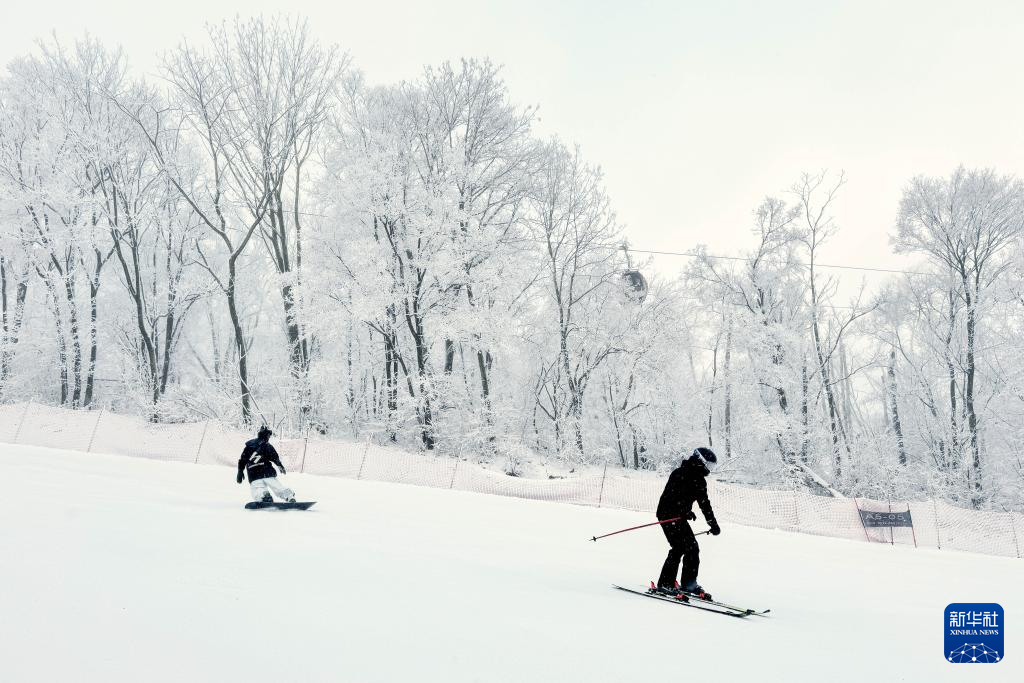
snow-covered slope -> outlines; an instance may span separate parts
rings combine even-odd
[[[718,538],[702,537],[702,583],[725,600],[773,609],[773,618],[732,619],[614,591],[611,582],[641,586],[658,572],[667,547],[659,529],[646,529],[591,543],[591,535],[649,521],[647,515],[442,490],[300,475],[285,477],[302,499],[320,501],[310,512],[245,511],[248,487],[234,484],[232,469],[0,445],[0,681],[806,681],[1024,681],[1024,561],[878,545],[728,526]],[[967,669],[943,660],[943,607],[955,602],[1001,602],[1008,622],[1004,662]]]

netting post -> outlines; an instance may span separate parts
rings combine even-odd
[[[365,444],[364,451],[359,469],[357,473],[357,480],[361,479],[362,472],[366,461],[368,450],[370,440],[368,435]]]
[[[866,528],[864,525],[864,521],[860,513],[859,505],[855,496],[852,500],[853,500],[857,513],[857,517],[861,525],[865,535],[866,541],[870,543],[871,541]]]
[[[97,433],[99,424],[102,417],[103,411],[102,409],[98,412],[97,417],[86,451],[87,453],[91,453],[95,437]]]
[[[459,463],[459,460],[455,460],[455,464],[452,471],[452,474],[449,486],[449,489],[453,489],[457,471]]]
[[[890,531],[891,545],[894,546],[894,533],[893,528],[894,527],[890,526]],[[892,510],[891,501],[887,501],[887,504],[889,513],[892,513]]]
[[[941,540],[939,518],[936,499],[932,499],[933,506],[934,524],[935,522],[937,545],[937,549],[941,549]]]
[[[907,513],[911,520],[911,530],[915,548],[919,547],[916,540],[916,531],[913,524],[913,520],[911,514],[911,510],[908,502],[908,508]]]
[[[793,493],[793,506],[794,528],[797,532],[800,532],[800,521],[798,509],[798,493],[794,488]]]
[[[31,398],[26,404],[25,410],[23,412],[21,420],[19,421],[13,441],[16,445],[18,443],[23,426],[27,417],[28,412],[32,404]]]
[[[1016,531],[1016,527],[1014,521],[1014,514],[1011,510],[1008,514],[1012,533],[1014,541],[1017,558],[1020,559],[1021,557],[1020,547]]]
[[[308,443],[308,433],[304,438],[303,445],[303,449],[301,461],[300,466],[300,473],[304,473],[304,464],[305,462]]]
[[[205,441],[205,436],[207,432],[210,420],[207,420],[204,424],[204,426],[198,446],[194,464],[198,464],[202,448]]]
[[[599,498],[597,506],[601,507],[603,500],[603,490],[604,490],[607,471],[607,462],[605,462],[602,477],[599,493]]]

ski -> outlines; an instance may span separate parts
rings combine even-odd
[[[628,588],[614,584],[611,584],[613,588],[638,595],[692,608],[741,619],[749,615],[745,612],[735,611],[727,609],[720,609],[716,607],[700,604],[696,602],[685,601],[662,594]]]
[[[748,614],[752,616],[767,616],[771,609],[752,609],[749,607],[738,607],[722,601],[704,597],[695,593],[689,593],[679,588],[679,583],[677,580],[676,585],[676,590],[690,600],[695,600],[712,605],[716,605]],[[650,591],[655,591],[654,582],[650,582]]]
[[[742,613],[745,615],[767,617],[772,609],[756,610],[749,608],[744,608],[725,603],[715,600],[709,600],[694,594],[683,591],[681,593],[691,600],[695,600],[702,603],[713,605]]]

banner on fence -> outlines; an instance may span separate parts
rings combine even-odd
[[[912,519],[909,507],[908,510],[903,512],[878,512],[860,509],[859,511],[862,524],[867,528],[888,527],[913,527]]]

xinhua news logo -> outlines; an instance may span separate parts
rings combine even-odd
[[[1005,655],[1003,648],[1005,627],[1003,607],[995,603],[954,603],[947,606],[944,613],[945,631],[945,658],[952,663],[999,663]]]

